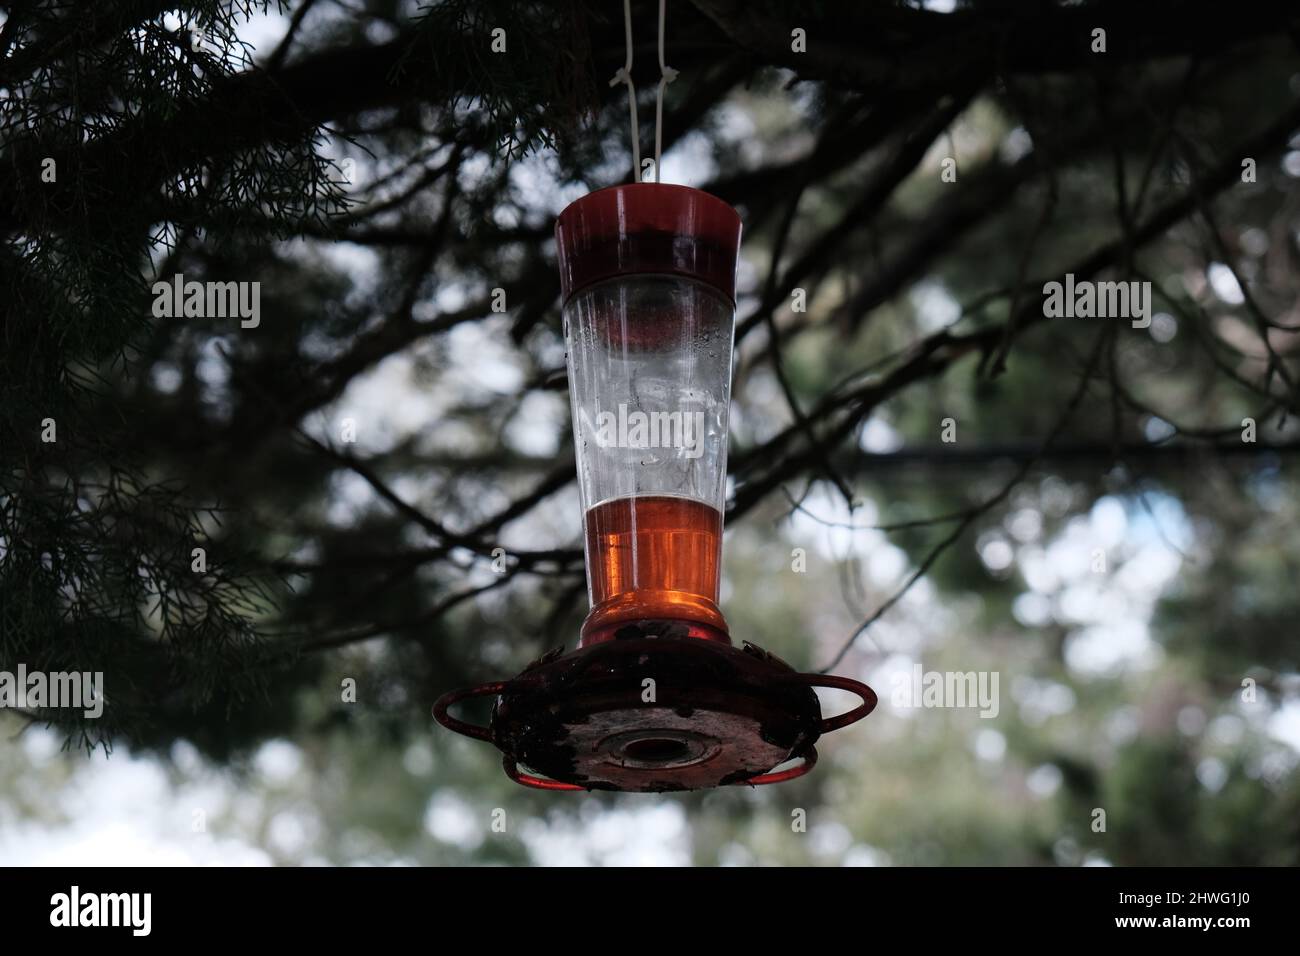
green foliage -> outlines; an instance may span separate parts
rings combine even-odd
[[[972,2],[945,16],[906,5],[798,4],[800,18],[844,18],[844,32],[810,29],[810,50],[793,73],[781,3],[747,4],[741,25],[672,4],[667,60],[684,72],[665,100],[666,149],[691,160],[693,180],[739,206],[746,228],[732,448],[738,507],[727,533],[725,610],[737,640],[752,640],[805,670],[821,668],[970,515],[915,588],[861,636],[837,670],[875,681],[882,705],[867,722],[825,740],[817,773],[784,787],[648,798],[590,795],[567,802],[509,784],[494,750],[437,731],[428,712],[441,691],[510,674],[555,645],[572,645],[585,605],[551,226],[566,198],[627,176],[627,101],[603,83],[624,60],[617,3],[444,0],[409,20],[390,0],[314,5],[278,61],[241,44],[239,23],[271,5],[215,3],[28,3],[0,28],[0,227],[0,668],[104,670],[109,707],[97,723],[66,711],[27,715],[87,749],[118,740],[195,780],[216,766],[244,800],[215,825],[261,846],[281,813],[313,821],[308,847],[271,849],[273,861],[516,863],[543,860],[555,835],[601,862],[655,813],[682,824],[674,858],[699,863],[1296,864],[1300,797],[1295,755],[1271,723],[1295,697],[1295,506],[1293,396],[1265,372],[1256,318],[1206,284],[1207,267],[1225,256],[1193,209],[1100,273],[1151,276],[1173,339],[1118,323],[1041,321],[1040,286],[1123,236],[1122,194],[1138,222],[1187,195],[1189,170],[1209,167],[1288,109],[1295,54],[1260,25],[1245,57],[1217,28],[1156,18],[1171,49],[1196,49],[1204,75],[1180,55],[1098,71],[1065,59],[1046,77],[1031,49],[972,47],[969,74],[926,58],[969,24],[1013,30],[1004,5]],[[1267,341],[1293,349],[1295,156],[1279,165],[1284,137],[1259,156],[1260,180],[1208,196],[1228,253],[1277,327]],[[260,281],[265,323],[249,335],[216,317],[153,321],[150,283],[181,271],[190,279]],[[1001,675],[999,716],[895,706],[893,677],[911,666]],[[26,817],[54,815],[32,784],[74,790],[87,772],[54,762],[38,774],[8,747],[0,771]],[[1125,530],[1101,550],[1106,569],[1067,576],[1066,544],[1118,508]],[[642,107],[649,103],[655,3],[634,3]],[[268,780],[254,765],[267,741],[292,741],[303,765],[286,779]],[[1128,654],[1111,667],[1082,666],[1080,648],[1109,629]],[[942,128],[897,182],[881,178],[936,116]],[[1235,429],[1248,413],[1277,452],[1243,453]],[[1036,29],[1061,46],[1056,24],[1088,11],[1043,3]],[[793,314],[782,283],[797,264],[809,311]],[[360,419],[361,441],[340,439],[343,418]],[[1089,615],[1127,597],[1132,603],[1098,624]],[[504,577],[488,565],[497,545],[510,555]],[[498,808],[513,822],[504,834],[485,829]],[[1165,579],[1148,572],[1172,553],[1178,567]],[[949,152],[958,160],[955,184],[938,175]],[[1244,678],[1258,682],[1258,703],[1241,699]],[[191,46],[185,25],[202,25],[206,44]],[[343,183],[343,157],[362,171]]]
[[[86,725],[64,714],[35,715],[60,722],[83,744],[107,743],[114,731],[142,732],[162,687],[198,708],[218,692],[239,697],[256,692],[261,676],[250,658],[257,622],[269,612],[273,597],[265,571],[252,572],[244,555],[211,547],[218,511],[164,477],[161,481],[131,445],[132,421],[116,385],[150,335],[149,275],[183,234],[227,238],[251,223],[283,234],[340,208],[338,188],[314,131],[191,163],[166,128],[177,116],[206,105],[216,88],[251,62],[237,24],[266,5],[208,0],[161,11],[156,3],[28,4],[12,9],[3,34],[12,54],[0,65],[4,205],[0,213],[8,239],[0,253],[0,301],[4,302],[4,345],[0,355],[0,603],[0,661],[56,669],[106,669],[114,719]],[[203,545],[211,551],[204,573],[192,571],[191,547]]]
[[[588,24],[593,17],[609,12],[582,0],[564,0],[558,3],[520,2],[516,0],[447,0],[421,7],[414,38],[395,68],[393,80],[414,83],[415,91],[453,91],[449,98],[433,93],[440,106],[469,124],[493,147],[494,155],[510,161],[539,150],[568,146],[597,103],[590,67]],[[409,60],[419,58],[422,68],[412,69]],[[505,50],[494,50],[492,40],[504,45]]]

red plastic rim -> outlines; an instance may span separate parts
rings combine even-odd
[[[740,215],[724,201],[694,188],[667,184],[639,183],[610,187],[593,192],[566,207],[557,219],[555,230],[563,299],[594,283],[622,275],[665,274],[686,276],[710,284],[734,302],[741,229]]]
[[[762,773],[748,779],[733,782],[730,786],[760,786],[786,782],[804,776],[816,766],[818,755],[815,747],[810,746],[806,752],[792,758],[801,762],[782,771]],[[503,767],[507,776],[516,783],[529,788],[554,792],[571,792],[586,791],[586,787],[535,775],[521,769],[513,756],[506,754],[503,759]]]

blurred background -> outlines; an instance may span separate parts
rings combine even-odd
[[[572,647],[587,609],[552,224],[568,201],[631,176],[626,92],[605,86],[625,57],[620,3],[309,1],[278,4],[0,4],[5,228],[4,477],[0,492],[0,666],[104,671],[105,718],[0,709],[0,861],[7,864],[1104,865],[1300,864],[1300,565],[1295,468],[1300,178],[1300,29],[1293,13],[1243,1],[1230,16],[1195,3],[883,3],[669,2],[665,59],[682,73],[665,93],[662,180],[702,188],[736,205],[744,219],[722,602],[734,639],[756,642],[801,669],[831,669],[871,683],[882,702],[870,718],[825,740],[815,773],[785,785],[674,795],[544,794],[507,781],[496,750],[437,728],[429,708],[446,689],[510,676],[554,646]],[[1152,282],[1150,325],[1112,318],[1044,318],[1043,284],[1066,276]],[[181,272],[187,279],[260,282],[260,326],[228,318],[154,318],[150,285]],[[928,672],[996,677],[996,708],[919,706],[913,690]],[[651,155],[657,3],[632,6],[643,155]],[[58,419],[58,444],[38,442],[44,417]],[[58,182],[39,181],[44,156],[58,157]],[[827,713],[850,702],[826,691]]]

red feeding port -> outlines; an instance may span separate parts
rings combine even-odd
[[[877,702],[870,687],[847,678],[802,674],[749,642],[736,649],[718,605],[740,218],[732,208],[709,194],[676,185],[636,184],[599,190],[566,207],[556,226],[578,478],[584,516],[586,569],[591,607],[574,652],[549,654],[513,680],[445,694],[434,707],[435,718],[452,730],[492,742],[504,753],[506,772],[517,782],[542,789],[660,791],[781,782],[812,769],[817,737],[868,715]],[[490,727],[472,726],[449,715],[449,706],[469,696],[496,696]],[[847,715],[823,719],[813,686],[853,690],[863,702]]]

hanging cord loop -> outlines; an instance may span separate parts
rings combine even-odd
[[[621,82],[627,85],[631,131],[631,146],[633,162],[633,182],[639,182],[641,174],[640,165],[639,130],[635,89],[631,76],[633,61],[632,33],[630,0],[624,0],[626,58],[624,67],[620,68],[609,82],[609,86],[613,87]]]
[[[627,86],[631,129],[631,147],[633,162],[633,182],[641,182],[641,166],[637,106],[635,88],[631,75],[633,60],[631,13],[631,0],[624,0],[626,60],[624,66],[618,70],[609,82],[610,88],[622,83]],[[666,87],[678,77],[678,71],[666,65],[664,47],[666,0],[659,0],[658,35],[658,59],[661,74],[656,96],[656,106],[654,160],[655,182],[660,182],[662,135],[663,98]]]
[[[661,74],[656,100],[655,145],[654,163],[656,184],[660,181],[663,99],[666,87],[678,77],[678,71],[666,65],[665,61],[664,44],[666,5],[666,0],[659,0],[658,43],[658,57]]]

